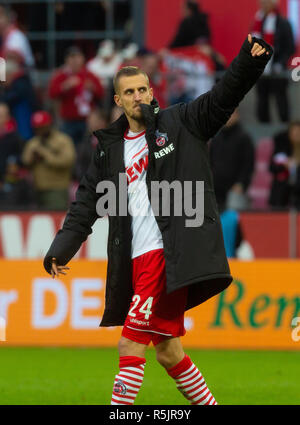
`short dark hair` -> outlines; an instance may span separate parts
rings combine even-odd
[[[70,46],[65,50],[64,55],[65,59],[69,57],[70,56],[78,54],[84,56],[83,52],[78,46],[72,45],[74,46]]]
[[[127,66],[120,69],[115,76],[113,80],[113,84],[115,92],[116,93],[118,92],[119,86],[119,81],[121,77],[125,76],[127,77],[139,75],[143,75],[146,77],[149,87],[149,78],[147,74],[141,69],[137,67],[133,66]]]

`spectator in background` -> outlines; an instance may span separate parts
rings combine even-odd
[[[160,58],[157,54],[153,52],[145,49],[139,51],[140,64],[140,68],[148,75],[150,85],[153,89],[154,97],[157,99],[161,109],[167,108],[167,82],[165,76],[166,71]]]
[[[250,259],[254,256],[252,250],[249,244],[244,238],[239,216],[239,212],[248,207],[248,200],[246,194],[248,188],[254,171],[255,155],[255,151],[253,143],[249,136],[242,127],[239,121],[239,116],[238,109],[236,109],[229,120],[226,125],[212,140],[210,144],[209,150],[214,182],[216,197],[219,208],[226,254],[228,258],[241,258]]]
[[[270,193],[269,204],[274,208],[284,208],[292,206],[300,210],[300,121],[294,121],[289,126],[288,130],[277,134],[274,138],[274,151],[270,163],[270,170],[273,175],[273,180]]]
[[[71,180],[73,166],[75,159],[75,151],[73,143],[69,136],[58,131],[52,127],[52,119],[49,113],[42,111],[37,111],[32,118],[32,123],[36,134],[25,146],[22,156],[23,163],[32,171],[37,198],[37,203],[39,208],[50,210],[66,210],[68,206],[69,195],[68,192]]]
[[[8,158],[14,157],[19,161],[22,150],[23,143],[20,137],[16,131],[16,126],[14,122],[11,118],[8,106],[4,103],[0,103],[0,186],[2,186],[4,181],[6,171],[7,163]]]
[[[201,11],[198,4],[197,0],[189,0],[184,3],[183,8],[183,19],[180,24],[176,34],[173,40],[169,45],[170,48],[184,47],[193,45],[200,40],[204,40],[210,42],[210,30],[208,22],[208,18],[207,14]]]
[[[0,101],[8,104],[10,108],[12,115],[16,122],[18,131],[23,139],[27,140],[32,137],[33,133],[31,125],[31,116],[36,107],[36,100],[34,90],[28,73],[24,65],[23,58],[17,51],[7,51],[6,56],[6,81],[1,84],[0,97]]]
[[[101,42],[96,56],[87,63],[87,69],[98,77],[105,89],[109,89],[112,80],[115,74],[118,70],[122,62],[122,58],[120,54],[116,52],[114,42],[111,40],[105,40]]]
[[[34,199],[31,182],[28,178],[27,172],[21,165],[17,157],[13,156],[10,156],[7,158],[5,174],[3,184],[0,190],[1,209],[4,210],[17,210],[15,209],[23,210],[27,208],[35,208]]]
[[[139,67],[140,65],[140,60],[137,55],[139,49],[137,44],[135,43],[129,43],[123,48],[121,52],[122,62],[119,68],[129,66],[135,66]]]
[[[228,209],[241,210],[247,208],[247,203],[246,192],[250,184],[254,169],[255,152],[253,143],[249,136],[242,127],[239,121],[239,114],[236,109],[225,126],[212,140],[210,146],[210,158],[214,181],[215,194],[220,211]]]
[[[13,119],[11,118],[8,106],[4,103],[0,103],[0,204],[2,210],[21,208],[24,208],[28,206],[32,200],[30,186],[25,177],[24,172],[21,166],[20,158],[23,146],[23,142],[16,130],[16,125]]]
[[[15,51],[21,56],[24,63],[26,67],[33,67],[35,63],[31,48],[28,40],[24,33],[17,28],[14,22],[14,16],[12,10],[6,5],[0,4],[0,36],[1,40],[0,49],[0,57],[6,57],[7,51]]]
[[[260,5],[260,9],[256,14],[252,32],[253,36],[263,39],[274,47],[274,54],[272,59],[267,66],[263,75],[257,83],[257,117],[262,122],[270,122],[270,96],[274,94],[281,121],[286,122],[290,120],[290,112],[288,96],[288,78],[282,75],[287,69],[289,59],[295,51],[295,44],[291,26],[288,20],[281,15],[278,7],[278,0],[259,0]]]
[[[105,104],[103,105],[106,109],[110,109],[113,106],[112,101],[114,92],[113,89],[113,77],[118,70],[121,64],[122,60],[121,56],[115,49],[115,43],[111,40],[105,40],[101,42],[96,56],[87,63],[87,69],[94,74],[98,78],[105,89]]]
[[[49,94],[52,99],[59,102],[60,111],[59,114],[62,120],[62,131],[69,135],[73,140],[76,147],[82,142],[86,129],[86,119],[95,105],[99,103],[103,98],[104,94],[104,89],[98,78],[86,68],[84,55],[81,50],[74,46],[68,49],[65,56],[65,63],[63,67],[55,73],[50,82]]]
[[[226,70],[226,61],[225,57],[215,50],[213,48],[208,42],[203,41],[203,42],[198,43],[197,48],[203,53],[209,57],[213,62],[215,67],[215,71],[218,72],[222,72]],[[221,78],[217,77],[216,82]]]
[[[101,129],[106,128],[108,124],[108,117],[104,110],[98,109],[94,109],[90,114],[87,120],[87,131],[84,142],[79,147],[77,153],[77,159],[75,168],[75,172],[76,180],[80,181],[86,171],[91,160],[92,154],[98,142],[97,138],[93,134],[94,131]]]

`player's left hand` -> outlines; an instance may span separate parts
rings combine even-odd
[[[69,270],[69,267],[61,266],[57,264],[57,261],[55,257],[53,257],[52,260],[51,274],[52,278],[59,277],[59,273],[60,274],[66,275],[65,270]]]
[[[269,54],[269,52],[265,50],[267,49],[263,47],[259,44],[260,43],[255,42],[251,50],[251,53],[253,57],[260,56],[264,54],[265,52],[268,56]],[[252,42],[252,38],[251,34],[248,34],[248,40],[251,46]]]

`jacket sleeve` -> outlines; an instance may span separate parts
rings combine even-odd
[[[49,274],[51,270],[51,258],[55,257],[59,265],[66,265],[72,257],[76,254],[82,244],[92,232],[92,227],[98,217],[96,210],[96,204],[99,196],[96,192],[96,186],[101,180],[101,175],[99,163],[99,146],[98,146],[92,157],[88,170],[81,180],[76,193],[76,199],[71,205],[64,221],[62,229],[59,230],[44,259],[44,267]]]
[[[216,134],[219,130],[228,120],[235,109],[260,77],[273,52],[272,47],[263,40],[253,37],[251,46],[247,38],[242,46],[238,56],[234,59],[229,68],[217,84],[208,92],[189,103],[180,105],[180,116],[183,123],[191,132],[202,140],[207,141]],[[269,56],[265,53],[259,57],[252,57],[251,52],[252,45],[257,41],[269,52]]]

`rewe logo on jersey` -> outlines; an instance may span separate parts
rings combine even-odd
[[[133,182],[138,179],[139,175],[141,175],[148,167],[148,155],[145,155],[145,156],[141,158],[130,167],[126,167],[126,172],[128,184],[132,183]]]

